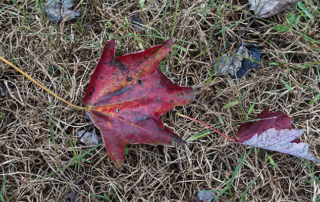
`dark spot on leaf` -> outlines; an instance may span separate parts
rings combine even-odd
[[[159,101],[161,101],[161,98],[159,97],[156,99]]]
[[[122,110],[118,109],[117,108],[116,113],[120,113],[120,111]]]
[[[126,81],[129,82],[131,82],[133,79],[133,77],[126,77]]]
[[[143,62],[138,60],[137,62],[136,60],[135,66],[140,66]]]
[[[162,85],[160,84],[157,86],[160,88],[162,88]]]
[[[170,99],[170,103],[173,103],[175,101],[171,100]]]
[[[142,80],[139,79],[137,82],[138,85],[141,85],[142,84]]]
[[[128,73],[129,72],[129,68],[125,65],[123,63],[122,64],[120,60],[114,60],[115,67],[116,65],[120,71],[121,72],[124,74]]]
[[[131,143],[133,142],[133,139],[129,139],[128,142]]]

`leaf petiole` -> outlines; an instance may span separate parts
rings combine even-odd
[[[26,77],[34,83],[36,84],[44,90],[58,99],[64,102],[70,106],[77,109],[82,110],[88,110],[88,108],[86,107],[81,107],[73,104],[67,101],[61,97],[54,93],[52,91],[45,87],[34,79],[19,68],[13,64],[2,57],[0,55],[0,59],[7,64]]]
[[[235,139],[233,138],[231,138],[222,133],[206,124],[200,121],[190,117],[183,115],[179,113],[177,113],[177,115],[188,119],[192,120],[201,124],[207,127],[221,135],[226,138],[230,140],[235,141]]]

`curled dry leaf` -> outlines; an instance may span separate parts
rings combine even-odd
[[[309,145],[296,139],[301,136],[306,129],[294,130],[290,130],[292,122],[291,118],[287,115],[281,112],[269,112],[269,108],[265,108],[258,116],[254,118],[257,121],[248,122],[241,124],[238,130],[238,134],[235,140],[240,143],[251,146],[279,152],[288,154],[296,156],[302,158],[315,161],[320,162],[315,156],[308,152]]]
[[[250,73],[252,69],[257,69],[257,70],[262,66],[258,63],[261,62],[260,55],[261,57],[261,55],[258,49],[258,48],[252,46],[246,47],[241,45],[238,51],[235,55],[229,57],[225,54],[220,58],[219,65],[217,65],[218,59],[215,59],[213,66],[214,67],[216,72],[219,72],[219,75],[225,75],[229,74],[235,76],[240,79],[244,76],[246,77]]]
[[[85,130],[83,130],[78,132],[78,136],[81,137],[80,141],[85,144],[88,145],[97,145],[101,139],[96,133],[96,131],[97,130],[93,129],[93,132],[89,132]]]
[[[250,5],[251,5],[250,10],[256,11],[255,12],[255,14],[257,17],[266,18],[270,17],[279,13],[287,9],[289,9],[293,7],[298,1],[299,0],[248,0]]]
[[[50,20],[54,23],[59,23],[61,22],[67,17],[66,21],[71,20],[77,18],[80,14],[80,12],[76,10],[77,11],[73,11],[69,9],[74,5],[73,0],[61,0],[61,5],[58,0],[47,0],[49,1],[45,2],[45,9],[48,19]]]
[[[179,86],[175,84],[157,69],[158,63],[168,55],[173,44],[173,38],[161,44],[146,50],[114,58],[115,48],[115,41],[111,40],[110,42],[106,43],[100,59],[92,76],[85,96],[84,101],[88,108],[86,112],[94,124],[100,131],[104,143],[111,160],[115,162],[117,167],[121,167],[124,162],[124,145],[131,144],[148,144],[152,145],[165,144],[171,145],[175,142],[179,145],[185,143],[180,137],[172,132],[169,128],[164,126],[161,121],[160,116],[175,106],[187,104],[193,97],[193,89]]]

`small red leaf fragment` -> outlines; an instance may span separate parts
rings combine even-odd
[[[253,119],[262,119],[257,121],[247,122],[241,124],[238,130],[238,134],[236,138],[237,143],[238,142],[243,142],[249,139],[255,135],[256,134],[260,135],[261,134],[267,130],[271,128],[274,128],[278,130],[283,129],[290,129],[291,127],[292,121],[290,117],[284,113],[282,112],[269,112],[269,107],[265,109],[256,117]]]
[[[315,161],[320,162],[315,156],[308,152],[309,145],[300,141],[296,139],[302,135],[305,129],[294,130],[290,130],[292,122],[289,116],[282,112],[269,112],[269,108],[265,108],[256,118],[255,116],[256,121],[243,123],[239,128],[237,137],[235,138],[237,142],[243,144],[268,150],[275,151],[292,155],[302,158]]]
[[[193,97],[193,89],[179,86],[175,84],[157,69],[158,64],[168,55],[173,44],[173,39],[169,39],[162,44],[158,45],[146,50],[114,58],[115,44],[115,40],[106,43],[103,52],[95,70],[91,77],[87,92],[84,99],[84,103],[88,106],[89,110],[86,111],[95,125],[101,132],[103,141],[111,160],[115,162],[117,167],[121,167],[124,162],[124,145],[129,144],[148,144],[153,145],[178,143],[179,146],[185,142],[179,136],[173,133],[169,128],[164,126],[161,121],[160,116],[175,106],[187,104]]]

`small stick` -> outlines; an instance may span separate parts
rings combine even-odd
[[[193,118],[183,115],[179,113],[177,113],[177,115],[182,117],[187,118],[191,120],[195,121],[207,127],[221,135],[226,138],[230,140],[235,141],[235,139],[229,137],[215,129],[204,123]]]

